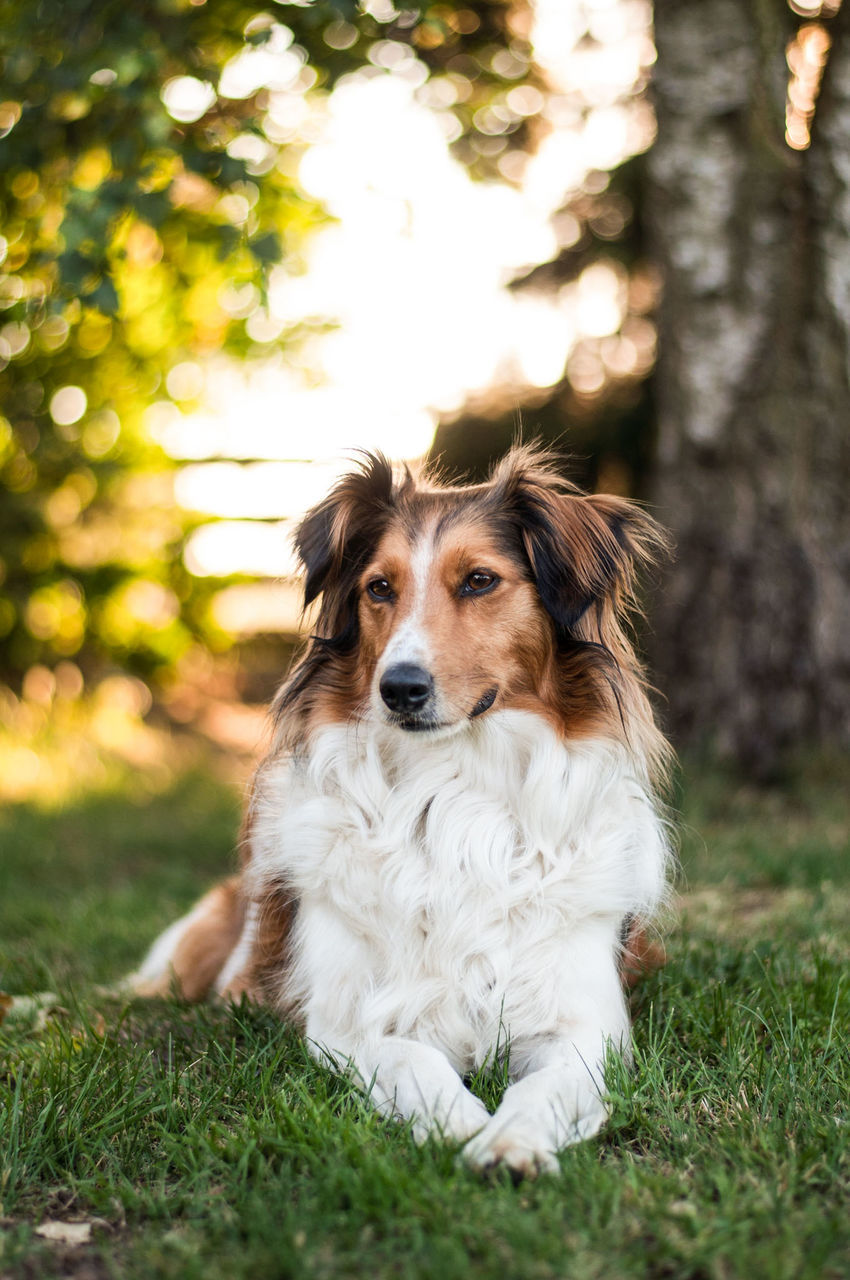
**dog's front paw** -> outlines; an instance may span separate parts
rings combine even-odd
[[[533,1179],[542,1174],[556,1174],[560,1172],[556,1151],[549,1146],[541,1135],[533,1133],[530,1127],[517,1122],[511,1123],[499,1122],[495,1116],[482,1131],[467,1144],[462,1153],[465,1163],[479,1173],[486,1175],[503,1168],[509,1172],[513,1180]]]
[[[416,1112],[412,1118],[412,1131],[415,1142],[422,1143],[433,1135],[451,1143],[464,1144],[481,1132],[491,1119],[490,1113],[476,1097],[465,1090],[454,1098],[448,1106],[438,1105],[429,1116]]]
[[[597,1093],[588,1091],[587,1096],[575,1100],[566,1115],[558,1116],[558,1107],[552,1099],[544,1108],[536,1107],[536,1115],[520,1108],[519,1099],[508,1095],[500,1108],[483,1129],[464,1147],[463,1159],[471,1167],[484,1174],[500,1168],[507,1169],[515,1181],[559,1172],[558,1151],[594,1136],[606,1121],[608,1112]]]

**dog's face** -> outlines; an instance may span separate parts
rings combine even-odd
[[[655,529],[649,518],[622,499],[583,495],[561,480],[538,450],[516,449],[500,464],[487,484],[452,488],[407,479],[397,484],[385,459],[369,457],[363,469],[344,478],[299,527],[297,545],[306,569],[305,601],[322,597],[311,679],[327,679],[335,718],[348,713],[384,722],[404,732],[442,736],[459,730],[495,708],[563,701],[570,671],[557,657],[583,649],[587,660],[572,667],[576,683],[590,689],[587,672],[601,652],[617,662],[617,600],[628,593],[634,561],[646,557]]]
[[[435,511],[416,529],[395,520],[381,538],[359,580],[359,616],[362,659],[372,672],[369,689],[369,713],[409,732],[445,733],[457,730],[528,687],[545,664],[553,646],[552,626],[526,568],[472,504],[441,513]]]

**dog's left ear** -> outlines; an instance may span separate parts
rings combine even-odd
[[[295,532],[295,546],[305,571],[304,591],[305,605],[311,604],[347,568],[350,576],[358,571],[386,522],[393,501],[393,477],[391,463],[380,453],[365,453],[359,468],[342,477],[326,498],[306,514]]]
[[[666,547],[665,535],[653,519],[628,500],[608,495],[585,495],[555,472],[551,456],[539,449],[522,447],[510,451],[493,476],[496,492],[513,516],[543,604],[561,631],[570,632],[594,603],[610,597],[615,606],[632,599],[636,568],[653,563]]]

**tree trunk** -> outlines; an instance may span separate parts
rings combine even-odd
[[[795,21],[779,0],[656,0],[658,138],[649,160],[649,203],[655,251],[665,282],[661,309],[655,514],[673,530],[677,559],[654,599],[651,653],[656,681],[668,700],[670,727],[677,745],[713,748],[755,777],[768,778],[792,755],[808,747],[850,743],[850,0],[829,25],[833,42],[809,152],[795,153],[784,143],[785,48]]]

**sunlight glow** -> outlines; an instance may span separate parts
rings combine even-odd
[[[148,409],[147,428],[172,456],[189,462],[176,479],[176,496],[183,506],[221,520],[195,530],[186,549],[186,564],[194,574],[246,572],[274,578],[294,571],[286,536],[296,518],[321,496],[358,447],[379,448],[397,460],[425,455],[440,414],[457,412],[472,395],[498,394],[508,404],[531,389],[554,386],[567,371],[576,389],[593,395],[611,374],[643,365],[648,340],[619,332],[626,313],[627,280],[615,263],[597,263],[555,295],[505,288],[522,271],[552,258],[579,234],[557,210],[595,174],[650,144],[654,127],[650,108],[636,97],[654,57],[648,0],[535,0],[532,39],[551,91],[509,85],[479,126],[497,142],[510,119],[538,117],[546,124],[534,155],[505,153],[499,164],[518,184],[474,181],[447,148],[460,127],[452,108],[470,92],[468,79],[452,72],[429,80],[416,51],[388,40],[372,44],[369,68],[343,77],[330,97],[310,94],[314,78],[288,28],[264,14],[269,41],[230,60],[217,87],[222,97],[245,98],[264,86],[268,103],[263,125],[268,143],[249,134],[235,140],[231,149],[263,172],[274,162],[276,144],[295,143],[304,149],[297,178],[307,194],[323,202],[335,219],[312,235],[302,264],[286,261],[272,271],[267,305],[251,290],[231,290],[220,302],[233,316],[243,316],[257,355],[247,364],[177,362],[165,381],[168,396]],[[211,85],[184,76],[167,84],[162,97],[175,119],[196,120],[216,94]],[[237,226],[250,214],[250,192],[227,197],[220,211]],[[354,30],[342,21],[324,35],[330,47],[347,48]],[[500,75],[521,77],[526,63],[501,49]],[[271,346],[290,329],[304,336],[282,354]]]
[[[246,520],[242,521],[222,521],[201,526],[188,539],[184,554],[186,565],[190,572],[198,576],[226,576],[234,574],[244,574],[270,578],[293,576],[297,571],[297,564],[291,542],[292,525],[288,523],[264,523]]]
[[[223,517],[246,517],[259,520],[300,516],[323,497],[340,474],[340,467],[304,462],[255,462],[241,465],[233,460],[192,465],[183,468],[176,479],[175,496],[184,508]]]
[[[366,386],[360,399],[353,399],[345,388],[322,386],[310,389],[273,361],[263,367],[236,371],[224,363],[209,367],[206,396],[210,408],[185,415],[168,401],[157,402],[146,412],[147,431],[175,458],[196,460],[215,458],[321,461],[336,460],[357,447],[377,448],[400,458],[418,458],[427,451],[437,422],[429,411],[393,398],[393,388],[377,385],[371,394]]]
[[[257,582],[250,584],[239,584],[225,588],[216,594],[212,603],[212,615],[214,620],[223,630],[236,634],[250,634],[258,631],[269,632],[297,632],[301,623],[301,592],[294,584]]]

